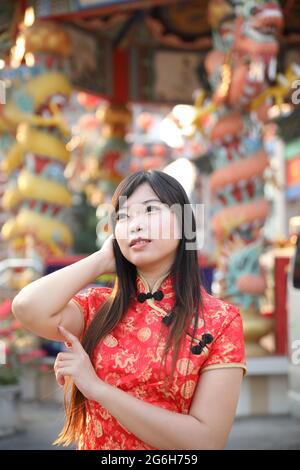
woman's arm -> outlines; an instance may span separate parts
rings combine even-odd
[[[243,374],[243,369],[239,367],[232,367],[209,370],[202,373],[199,379],[188,415],[170,411],[143,401],[118,388],[111,385],[101,380],[96,374],[89,357],[76,337],[64,329],[60,329],[65,340],[71,343],[72,347],[69,352],[58,354],[55,365],[56,376],[70,376],[77,387],[87,399],[97,401],[104,407],[130,432],[149,445],[157,449],[173,449],[177,450],[194,449],[221,449],[225,447],[235,414],[238,401]]]
[[[73,264],[41,278],[33,282],[22,289],[13,300],[12,306],[12,310],[14,314],[22,323],[27,328],[36,334],[50,339],[64,341],[56,326],[62,323],[73,332],[76,336],[80,336],[83,328],[83,320],[82,313],[77,305],[71,301],[72,297],[79,291],[94,280],[98,276],[104,273],[113,271],[113,257],[111,236],[100,250]]]
[[[229,368],[206,371],[202,374],[195,392],[192,404],[188,415],[170,411],[143,401],[121,390],[106,383],[99,383],[98,390],[95,394],[96,400],[103,406],[130,432],[149,445],[157,449],[172,450],[186,450],[190,449],[215,450],[224,448],[235,416],[243,373],[243,368]]]

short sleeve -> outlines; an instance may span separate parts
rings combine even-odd
[[[79,307],[83,315],[84,325],[84,333],[92,320],[94,316],[99,310],[104,303],[106,299],[110,296],[112,289],[104,287],[97,287],[95,288],[88,288],[86,291],[80,292],[73,296],[71,300],[76,303]]]
[[[200,373],[206,370],[231,367],[239,367],[244,369],[244,376],[247,372],[246,362],[245,359],[245,352],[244,339],[243,324],[241,315],[239,311],[236,307],[232,307],[236,314],[225,327],[218,337],[213,343],[208,356],[201,368]]]

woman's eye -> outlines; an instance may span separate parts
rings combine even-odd
[[[154,209],[154,211],[160,209],[156,206],[147,206],[146,209],[147,212],[152,212]]]
[[[117,222],[118,220],[122,220],[123,218],[123,220],[127,218],[127,214],[123,213],[119,214],[117,214],[116,218]]]

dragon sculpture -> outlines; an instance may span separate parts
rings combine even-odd
[[[196,112],[195,125],[205,140],[212,156],[211,165],[210,189],[213,200],[212,229],[217,241],[218,260],[217,275],[220,296],[239,306],[244,317],[247,354],[252,355],[266,354],[258,340],[272,330],[272,319],[261,316],[259,309],[259,298],[264,292],[266,286],[264,274],[260,267],[259,258],[264,248],[263,228],[271,207],[264,194],[265,175],[268,164],[268,154],[264,146],[263,135],[263,128],[268,119],[268,111],[273,104],[280,105],[298,71],[293,67],[284,75],[277,75],[276,59],[279,47],[278,37],[283,26],[283,15],[277,0],[240,0],[210,0],[208,7],[208,15],[213,34],[214,49],[207,54],[204,64],[211,92],[209,97],[204,90],[199,92],[195,105]]]
[[[15,79],[9,92],[6,104],[1,107],[0,124],[1,140],[6,139],[6,151],[2,153],[1,170],[8,176],[8,183],[1,202],[3,208],[10,216],[1,229],[2,239],[9,245],[9,253],[13,257],[34,259],[41,264],[46,255],[62,255],[72,246],[73,237],[67,221],[68,209],[73,202],[63,171],[70,158],[70,153],[65,145],[69,134],[61,115],[61,110],[67,104],[72,88],[63,71],[63,64],[70,51],[70,42],[67,34],[54,23],[38,22],[20,32],[24,43],[24,54],[30,54],[34,59],[34,65],[30,67],[21,66],[19,78]],[[31,269],[19,269],[11,282],[14,288],[20,288],[40,275]],[[26,68],[26,74],[21,74]]]

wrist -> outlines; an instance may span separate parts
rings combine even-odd
[[[104,255],[105,254],[100,251],[97,251],[90,255],[93,261],[94,277],[95,278],[107,272],[106,260]]]
[[[102,380],[97,377],[91,389],[92,391],[92,399],[102,404],[102,403],[107,395],[108,387],[108,385]]]

